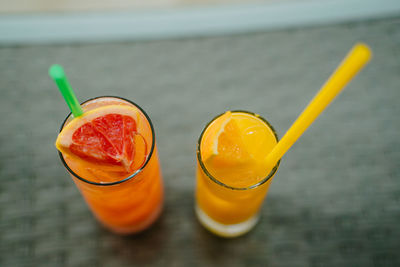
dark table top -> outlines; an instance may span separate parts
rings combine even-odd
[[[0,108],[2,116],[0,124],[0,266],[127,266],[146,265],[169,266],[261,266],[400,266],[400,141],[399,137],[400,127],[400,19],[388,19],[375,21],[208,38],[121,43],[0,47]],[[155,126],[166,191],[165,209],[162,216],[152,228],[136,236],[121,237],[104,230],[95,220],[58,158],[54,143],[60,125],[68,111],[58,91],[46,74],[51,63],[63,64],[80,100],[102,95],[115,95],[125,97],[138,103],[147,111]],[[262,219],[253,231],[237,239],[227,240],[213,236],[200,226],[194,215],[195,147],[200,131],[212,117],[228,109],[244,109],[258,113],[268,119],[281,137],[354,43],[361,40],[369,44],[374,52],[374,59],[309,129],[285,156],[262,209]]]

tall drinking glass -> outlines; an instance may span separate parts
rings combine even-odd
[[[259,211],[271,183],[272,178],[275,174],[279,166],[279,161],[271,172],[259,177],[238,177],[242,180],[239,187],[230,177],[218,176],[218,170],[213,172],[207,164],[207,159],[204,151],[209,150],[210,142],[214,137],[215,133],[222,132],[221,126],[225,123],[220,121],[224,114],[221,114],[208,123],[202,132],[198,141],[197,150],[197,169],[196,202],[195,210],[198,219],[204,227],[215,234],[225,237],[233,237],[241,235],[251,230],[256,224],[259,218]],[[265,154],[263,150],[269,150],[279,141],[276,133],[272,126],[264,119],[258,115],[247,111],[232,111],[232,117],[244,125],[245,141],[254,146],[254,155],[260,157]],[[245,174],[247,170],[240,170]],[[229,170],[224,173],[230,174]],[[232,173],[233,176],[238,173]]]
[[[92,212],[101,224],[112,231],[121,234],[129,234],[138,232],[147,228],[157,219],[161,212],[163,203],[163,186],[154,130],[150,119],[143,109],[131,101],[118,97],[113,97],[103,96],[88,100],[81,105],[85,113],[86,112],[95,108],[102,107],[109,105],[128,105],[137,110],[139,123],[138,124],[137,132],[143,136],[144,142],[136,145],[135,149],[141,149],[145,156],[144,162],[139,169],[128,175],[124,174],[112,173],[112,170],[106,170],[101,166],[96,166],[96,163],[83,161],[66,154],[59,153],[60,158],[65,167],[68,171]],[[61,129],[73,119],[70,113],[63,123]]]

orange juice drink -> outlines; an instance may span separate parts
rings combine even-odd
[[[271,125],[264,119],[256,114],[244,111],[229,111],[216,117],[208,124],[200,135],[197,152],[196,215],[203,226],[210,231],[220,236],[227,237],[234,237],[244,234],[254,227],[259,217],[259,210],[265,197],[273,177],[279,166],[279,162],[269,171],[265,162],[265,158],[278,141],[277,135]]]
[[[87,101],[81,105],[84,113],[81,117],[73,118],[70,114],[63,123],[56,144],[61,160],[95,216],[104,226],[114,232],[122,234],[136,233],[149,227],[158,217],[161,211],[163,203],[163,186],[153,126],[147,114],[138,106],[132,102],[118,97],[99,97]]]

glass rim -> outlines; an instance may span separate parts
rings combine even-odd
[[[152,135],[152,143],[150,151],[143,166],[127,177],[117,181],[113,182],[106,182],[102,183],[91,181],[82,177],[74,172],[68,165],[65,160],[61,152],[58,151],[59,156],[65,168],[76,178],[84,182],[92,185],[101,186],[110,186],[119,184],[123,183],[132,179],[137,175],[142,172],[150,160],[153,154],[155,146],[155,133],[153,125],[149,117],[145,111],[138,105],[132,101],[122,97],[114,96],[98,96],[84,101],[80,105],[87,103],[87,102],[101,98],[115,98],[126,101],[134,106],[139,109],[140,112],[144,115],[148,122],[150,126]],[[70,112],[65,119],[62,124],[59,132],[61,132],[65,124],[72,113]]]
[[[203,171],[209,179],[219,185],[232,190],[248,190],[256,188],[260,186],[265,183],[272,178],[277,171],[279,167],[281,159],[277,163],[267,176],[260,181],[250,186],[246,187],[236,187],[230,186],[220,181],[216,178],[208,171],[203,162],[201,155],[201,144],[202,138],[205,132],[210,125],[217,119],[227,112],[225,112],[220,114],[215,117],[209,122],[206,125],[203,129],[198,140],[197,147],[197,158],[200,166]],[[261,116],[255,113],[244,110],[234,110],[230,113],[245,113],[253,116],[262,120],[272,131],[275,137],[277,142],[279,141],[278,135],[272,125],[265,119]]]

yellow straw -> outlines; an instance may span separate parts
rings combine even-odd
[[[337,68],[335,72],[331,76],[322,87],[306,108],[300,115],[283,137],[267,156],[266,159],[267,164],[272,168],[276,163],[290,148],[305,131],[340,92],[355,75],[364,67],[371,57],[371,52],[368,46],[359,42],[352,49]]]

